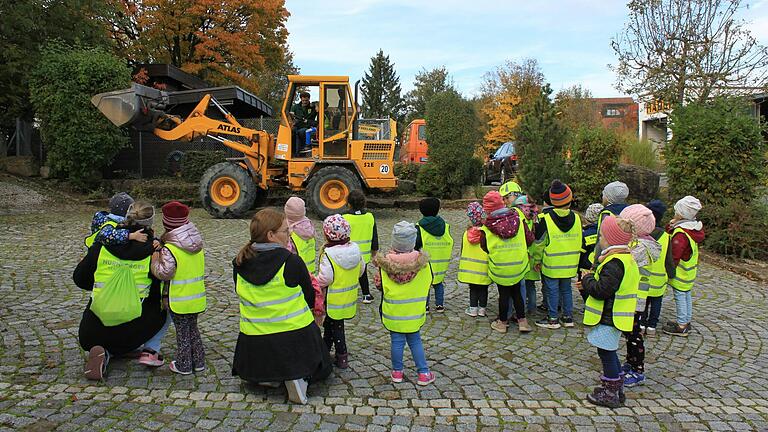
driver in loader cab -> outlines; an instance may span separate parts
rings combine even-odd
[[[295,156],[303,152],[311,151],[311,146],[306,146],[306,133],[308,129],[317,126],[317,110],[315,106],[310,103],[310,95],[307,91],[300,92],[300,102],[293,105],[290,111],[294,120],[293,128],[294,134],[294,143],[293,154]]]

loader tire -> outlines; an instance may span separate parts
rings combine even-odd
[[[351,190],[361,189],[361,184],[355,173],[341,166],[327,166],[320,169],[312,175],[308,183],[306,194],[306,200],[316,215],[323,219],[330,215],[338,213],[340,214],[345,212],[347,208],[347,198]]]
[[[222,162],[208,168],[200,179],[199,194],[203,206],[214,218],[239,218],[245,216],[260,201],[266,198],[266,193],[258,187],[245,169],[231,162]]]

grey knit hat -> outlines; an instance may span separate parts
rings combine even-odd
[[[603,197],[607,202],[609,204],[621,204],[625,203],[628,196],[629,192],[628,186],[624,183],[619,181],[614,181],[605,186],[603,190]]]
[[[417,228],[413,223],[402,221],[394,225],[392,233],[392,249],[398,252],[410,252],[414,250],[417,234]]]
[[[603,211],[604,207],[601,203],[593,203],[586,208],[585,215],[585,221],[589,223],[594,223],[597,221],[600,214]]]
[[[130,205],[134,203],[134,199],[129,195],[125,192],[118,192],[110,199],[109,204],[109,210],[111,214],[124,217],[126,216]]]

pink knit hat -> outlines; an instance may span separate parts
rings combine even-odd
[[[601,224],[600,233],[601,237],[606,239],[609,245],[628,245],[633,238],[633,234],[622,229],[619,225],[619,218],[611,215],[606,217]]]
[[[483,209],[486,214],[490,215],[494,211],[505,207],[502,197],[498,191],[490,191],[483,197]]]
[[[635,224],[637,237],[641,237],[647,236],[655,229],[655,218],[652,211],[642,204],[633,204],[622,210],[619,216],[622,218],[630,220]]]
[[[284,207],[284,212],[289,225],[301,221],[306,215],[305,201],[300,198],[295,196],[291,196],[287,201]]]

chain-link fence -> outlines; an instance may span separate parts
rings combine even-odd
[[[183,160],[184,153],[192,151],[224,151],[227,157],[240,157],[240,153],[225,146],[212,138],[206,137],[199,138],[190,142],[178,141],[166,141],[149,132],[142,132],[131,130],[129,147],[122,149],[118,154],[110,166],[105,169],[104,174],[105,178],[120,178],[127,177],[148,178],[171,174],[177,171]],[[281,119],[269,118],[238,119],[238,121],[245,127],[257,130],[264,130],[276,137]],[[245,139],[237,137],[230,137],[234,140],[245,143]]]

